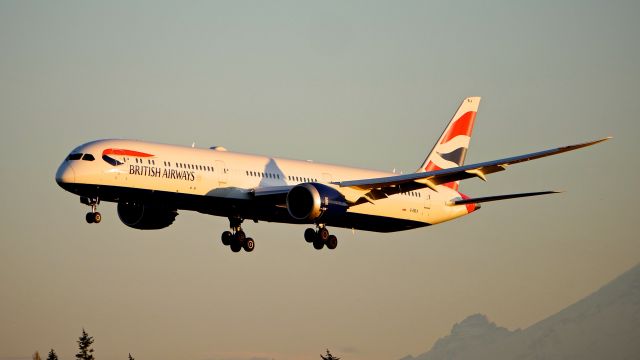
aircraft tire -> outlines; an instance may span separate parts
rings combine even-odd
[[[327,228],[325,227],[321,227],[318,231],[317,237],[323,242],[326,242],[330,234]]]
[[[100,223],[102,218],[101,219],[101,214],[99,212],[95,212],[94,214],[93,212],[93,222],[97,224],[98,223]]]
[[[224,231],[221,236],[221,238],[223,245],[227,246],[230,245],[233,236],[232,233],[229,231]]]
[[[85,217],[86,222],[90,224],[94,223],[94,219],[93,214],[94,213],[88,212]]]
[[[235,240],[231,242],[230,247],[232,251],[233,252],[235,253],[239,252],[242,248],[242,247],[241,243],[236,240]]]
[[[253,239],[251,238],[246,238],[246,239],[243,244],[243,249],[247,252],[251,252],[253,251],[255,247],[255,243]]]
[[[240,230],[236,232],[235,236],[235,240],[240,244],[242,244],[246,238],[246,237],[245,233],[241,230]]]
[[[324,247],[325,243],[325,242],[318,238],[313,241],[313,246],[316,250],[320,250]]]
[[[334,235],[329,235],[329,236],[326,242],[326,245],[328,249],[332,250],[336,248],[338,244],[338,240],[336,236]]]
[[[307,228],[304,233],[304,237],[306,241],[306,242],[311,243],[315,240],[316,236],[317,235],[315,230],[312,228]]]

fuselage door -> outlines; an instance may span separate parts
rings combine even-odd
[[[215,163],[215,167],[214,169],[215,175],[218,181],[218,185],[221,187],[225,187],[227,184],[228,174],[228,170],[224,162],[216,159]]]
[[[429,191],[423,193],[424,199],[423,210],[423,214],[424,216],[428,216],[430,212],[431,208],[431,195]]]

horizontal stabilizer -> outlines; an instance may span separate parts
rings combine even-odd
[[[453,200],[447,204],[449,205],[461,205],[478,203],[496,201],[510,199],[543,195],[561,193],[558,191],[544,191],[540,192],[536,192],[522,193],[501,195],[482,197]]]

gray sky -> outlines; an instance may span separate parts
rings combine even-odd
[[[639,170],[637,146],[640,78],[639,5],[638,1],[494,2],[297,2],[51,2],[1,1],[0,6],[0,227],[0,360],[56,349],[61,358],[72,358],[83,326],[94,337],[97,359],[125,359],[129,351],[138,359],[246,360],[251,359],[317,359],[326,347],[345,360],[392,359],[425,351],[456,322],[477,311],[509,329],[525,327],[577,301],[640,260],[640,241],[636,231]],[[337,251],[316,251],[302,240],[303,226],[245,223],[245,228],[257,241],[255,253],[233,254],[219,242],[219,234],[228,227],[228,220],[183,211],[170,229],[150,232],[135,231],[118,222],[114,204],[102,204],[103,224],[91,226],[84,223],[85,207],[55,184],[53,172],[74,146],[96,138],[122,137],[198,146],[222,145],[233,150],[323,161],[379,169],[413,171],[421,162],[462,99],[473,94],[483,97],[467,162],[477,162],[612,135],[613,141],[580,151],[516,166],[490,177],[488,182],[465,180],[460,190],[475,196],[550,189],[568,190],[562,195],[489,204],[473,215],[433,227],[389,235],[333,229],[341,241]]]

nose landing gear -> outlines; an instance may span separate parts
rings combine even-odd
[[[247,252],[252,252],[255,247],[255,241],[251,238],[247,238],[244,232],[241,227],[241,223],[245,220],[241,218],[229,218],[231,231],[227,231],[223,232],[221,238],[222,242],[225,246],[229,246],[233,252],[238,252],[243,249]]]
[[[87,223],[91,224],[92,223],[100,223],[102,218],[100,213],[95,210],[97,210],[97,206],[100,202],[99,198],[80,197],[80,202],[91,207],[91,212],[88,212],[85,217]]]

